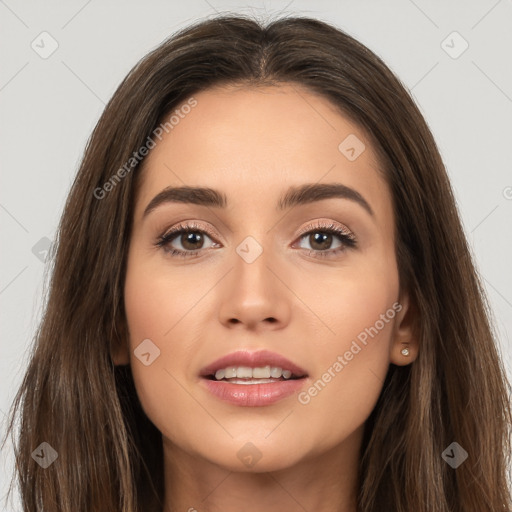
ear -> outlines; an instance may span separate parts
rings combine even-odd
[[[402,307],[397,313],[395,320],[392,343],[390,347],[390,362],[398,366],[404,366],[409,364],[416,360],[419,352],[419,345],[417,329],[414,327],[417,325],[418,313],[415,303],[412,301],[408,292],[400,293],[398,304]],[[408,355],[402,354],[402,350],[406,348],[410,351]]]

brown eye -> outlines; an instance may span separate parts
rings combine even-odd
[[[309,231],[303,232],[300,238],[301,243],[300,247],[309,251],[309,255],[316,257],[326,257],[335,255],[347,249],[356,247],[356,240],[354,234],[346,228],[333,223],[325,225],[320,224],[312,227]],[[306,246],[303,245],[306,241]]]
[[[211,240],[211,238],[205,233],[203,231],[187,229],[180,229],[182,230],[172,232],[163,236],[159,244],[167,250],[181,252],[181,253],[188,252],[204,249],[206,240]]]
[[[333,236],[329,233],[316,232],[309,235],[309,240],[310,245],[313,250],[323,250],[330,249],[333,241]]]
[[[201,232],[195,231],[194,232],[182,233],[179,238],[183,248],[187,250],[192,250],[201,249],[204,242],[204,238]]]
[[[195,256],[202,251],[213,247],[218,246],[204,229],[194,224],[189,225],[181,224],[159,237],[156,245],[162,248],[167,253],[173,256],[181,256],[186,257]],[[210,248],[206,243],[207,239],[211,241]]]
[[[346,245],[351,245],[353,241],[347,234],[341,231],[332,232],[326,229],[318,229],[308,232],[301,236],[301,240],[305,239],[308,243],[310,247],[303,247],[301,248],[322,252],[326,252],[330,250],[335,250]],[[332,246],[334,242],[335,246]]]

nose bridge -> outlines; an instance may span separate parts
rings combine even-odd
[[[272,250],[270,237],[248,235],[235,247],[233,283],[236,289],[234,293],[239,293],[244,297],[253,301],[260,301],[265,300],[273,286],[270,282],[272,274],[268,268],[271,264],[272,258]]]
[[[287,323],[289,314],[289,305],[283,285],[275,276],[276,268],[272,245],[272,236],[267,237],[263,235],[248,235],[235,247],[233,258],[233,267],[220,309],[221,321],[226,322],[253,325],[263,321]]]

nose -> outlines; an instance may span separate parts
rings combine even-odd
[[[270,250],[265,249],[253,260],[235,252],[233,259],[233,267],[224,281],[219,310],[220,321],[227,327],[231,328],[235,327],[256,330],[272,330],[284,328],[290,320],[292,294],[285,284],[286,278],[284,270],[272,255]]]

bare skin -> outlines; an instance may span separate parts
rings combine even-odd
[[[412,311],[406,291],[400,290],[393,235],[394,221],[390,191],[382,177],[374,151],[364,132],[339,113],[328,101],[293,84],[263,88],[215,88],[193,95],[198,104],[152,149],[146,160],[136,200],[125,287],[125,302],[129,331],[128,344],[113,356],[117,365],[130,363],[142,407],[163,436],[166,486],[165,511],[275,512],[279,511],[356,512],[357,474],[364,425],[378,398],[390,363],[404,365],[413,362],[419,350],[412,329]],[[199,371],[213,360],[239,349],[275,351],[307,370],[301,391],[270,405],[250,407],[231,404],[213,395],[204,387]],[[372,214],[355,199],[332,197],[277,210],[278,200],[290,187],[308,183],[339,183],[356,191],[369,204]],[[144,215],[145,208],[164,188],[185,186],[209,187],[226,195],[227,208],[167,201]],[[366,145],[364,151],[352,161],[337,146],[352,133]],[[160,355],[146,367],[133,352],[147,338],[160,350]],[[250,264],[235,250],[250,235],[263,250]],[[164,247],[156,245],[160,237],[176,225],[195,224],[185,235],[178,235]],[[314,233],[329,235],[324,228],[333,225],[356,239],[354,247],[335,234],[321,242]],[[248,451],[259,460],[251,466],[240,456]],[[185,257],[172,256],[170,249],[197,254]],[[409,357],[401,354],[403,346],[409,347]],[[200,238],[186,238],[203,230]]]

